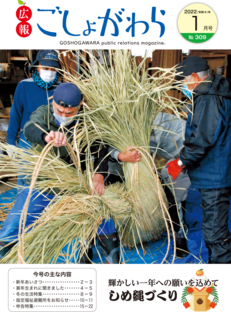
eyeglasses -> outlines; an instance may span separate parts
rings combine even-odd
[[[72,108],[74,107],[70,104],[68,104],[64,101],[61,100],[57,102],[57,104],[65,108],[68,108],[66,107],[71,108]],[[74,106],[78,108],[77,109],[80,107],[80,103],[78,106]]]

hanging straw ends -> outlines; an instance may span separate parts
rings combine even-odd
[[[133,211],[134,219],[130,220],[126,230],[129,234],[125,236],[128,239],[132,226],[134,226],[133,234],[131,237],[132,242],[130,242],[123,240],[124,244],[132,247],[136,244],[155,239],[156,241],[166,229],[164,219],[165,217],[160,209],[160,200],[166,204],[166,198],[158,177],[158,172],[154,173],[153,161],[151,157],[146,156],[150,154],[144,150],[140,149],[142,156],[138,168],[135,164],[126,163],[125,172],[125,178],[127,182],[126,187],[131,190],[129,192],[133,200]],[[140,183],[137,183],[138,179],[133,177],[138,174],[133,174],[134,170],[138,170],[139,179]],[[161,198],[157,191],[157,183],[161,191]]]
[[[6,187],[11,188],[19,187],[21,188],[23,186],[17,185],[17,177],[21,175],[22,175],[26,176],[28,171],[27,168],[25,168],[26,170],[22,173],[20,169],[22,163],[25,167],[25,164],[26,159],[28,160],[26,153],[23,153],[20,149],[15,146],[7,144],[1,143],[0,144],[0,148],[5,152],[4,154],[0,154],[0,183],[5,185]],[[21,155],[23,155],[23,159],[25,159],[23,162],[21,159]],[[20,151],[21,153],[19,157],[19,155]],[[9,203],[7,205],[10,207]]]
[[[158,201],[155,206],[154,202],[151,210],[149,213],[145,208],[144,210],[143,204],[139,205],[140,199],[135,194],[135,189],[131,192],[127,192],[125,186],[119,183],[108,186],[105,194],[103,197],[103,201],[109,209],[111,217],[115,223],[116,229],[121,241],[125,247],[133,248],[140,243],[152,240],[157,240],[160,236],[166,229],[162,214],[158,213]],[[146,191],[144,195],[148,195]],[[150,199],[152,200],[152,196]]]
[[[60,201],[58,200],[50,205],[37,221],[29,232],[25,234],[23,238],[24,242],[24,251],[22,252],[19,245],[17,249],[18,254],[17,261],[16,258],[15,252],[8,255],[3,261],[10,263],[15,263],[15,261],[30,263],[55,263],[62,258],[64,262],[78,262],[78,258],[84,253],[88,246],[85,242],[95,237],[99,225],[102,221],[102,215],[98,208],[98,199],[92,196],[87,196],[84,194],[73,197],[74,196],[65,196],[65,199]],[[28,232],[26,228],[24,232]]]

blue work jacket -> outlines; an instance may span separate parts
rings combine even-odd
[[[219,75],[215,75],[209,77],[194,89],[194,107],[193,114],[189,114],[186,127],[184,146],[180,154],[180,158],[186,166],[191,181],[194,186],[200,189],[211,189],[231,187],[231,81]]]

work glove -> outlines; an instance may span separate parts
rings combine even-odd
[[[175,180],[186,166],[181,166],[178,164],[179,158],[177,158],[177,159],[170,162],[166,165],[169,175],[171,175],[173,179],[174,180]]]

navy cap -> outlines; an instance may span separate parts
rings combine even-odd
[[[57,51],[53,50],[40,50],[37,54],[36,59],[30,67],[29,70],[31,72],[33,67],[36,65],[49,66],[49,67],[60,68],[59,59],[58,60],[58,55]]]
[[[202,71],[208,70],[209,68],[208,61],[198,56],[190,56],[186,58],[182,61],[182,62],[178,64],[176,69],[178,74],[179,73],[182,72],[182,74],[178,75],[177,75],[176,79],[179,80],[181,80],[185,78],[182,76],[188,76],[192,74],[192,73],[196,73]]]
[[[71,83],[62,83],[56,88],[54,93],[53,98],[56,104],[57,104],[64,107],[74,107],[79,105],[82,99],[81,92],[76,85],[75,85]]]

